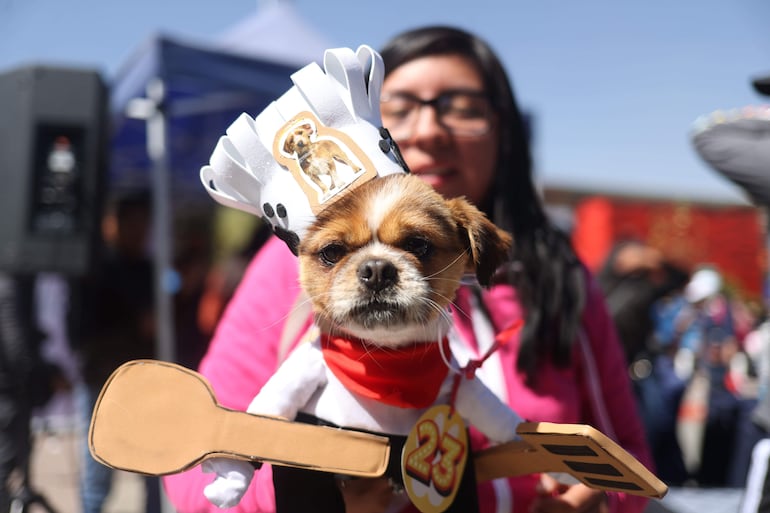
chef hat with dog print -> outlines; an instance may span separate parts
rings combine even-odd
[[[220,138],[207,165],[200,172],[202,183],[211,196],[220,203],[261,217],[296,255],[299,242],[320,211],[344,193],[373,178],[408,171],[396,145],[381,122],[379,107],[384,68],[381,56],[370,47],[362,45],[356,51],[346,48],[328,49],[324,56],[324,69],[314,62],[290,76],[294,85],[255,118],[243,113],[226,131],[226,135]]]

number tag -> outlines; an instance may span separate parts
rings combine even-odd
[[[466,427],[460,415],[452,411],[448,405],[439,405],[431,408],[422,415],[408,436],[402,456],[402,473],[406,491],[413,504],[423,513],[442,513],[452,504],[458,491],[468,455],[468,443]]]

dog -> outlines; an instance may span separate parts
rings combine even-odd
[[[473,272],[481,285],[489,285],[494,273],[509,257],[512,239],[463,198],[445,199],[415,175],[396,174],[368,181],[322,210],[299,244],[299,282],[313,305],[314,319],[322,335],[316,340],[298,345],[250,404],[247,411],[335,426],[405,437],[430,405],[448,404],[455,374],[449,370],[451,354],[447,340],[453,324],[448,309],[465,274]],[[311,470],[273,466],[277,511],[345,511],[341,493],[333,475]],[[456,391],[454,407],[466,422],[475,426],[493,442],[514,440],[520,417],[476,378],[463,378]],[[222,508],[234,505],[244,493],[254,469],[248,463],[232,460],[232,465],[208,469],[220,475],[205,491],[210,500]],[[469,470],[470,480],[448,511],[476,511],[476,485]],[[232,469],[242,468],[239,479],[232,481]],[[391,479],[400,479],[400,469]]]
[[[312,141],[311,136],[316,132],[310,123],[305,123],[297,126],[288,134],[284,142],[283,151],[289,155],[295,155],[303,172],[321,191],[324,197],[328,196],[330,192],[344,184],[337,173],[336,162],[340,162],[348,166],[356,173],[361,170],[334,141],[324,139]],[[324,181],[323,176],[329,177],[330,183],[328,184]]]

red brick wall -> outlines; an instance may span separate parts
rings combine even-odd
[[[766,254],[761,215],[757,209],[747,206],[716,206],[674,202],[633,200],[594,197],[582,200],[575,206],[575,227],[573,239],[577,252],[592,269],[598,269],[614,242],[619,239],[633,237],[662,250],[667,257],[690,266],[707,263],[714,265],[723,273],[727,284],[746,296],[757,298],[761,296],[763,279],[766,269]]]

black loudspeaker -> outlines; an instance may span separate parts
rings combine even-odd
[[[91,70],[40,66],[17,68],[0,75],[0,271],[25,274],[48,271],[74,275],[84,274],[91,265],[101,219],[104,176],[106,172],[107,126],[107,88],[99,73]]]

